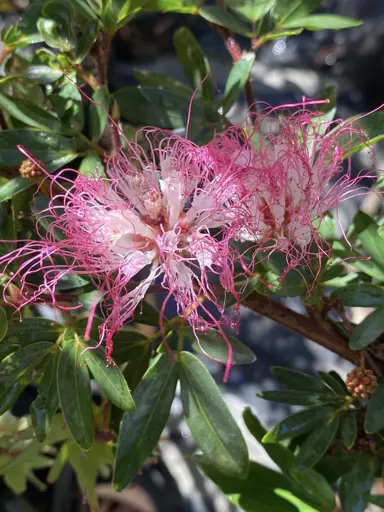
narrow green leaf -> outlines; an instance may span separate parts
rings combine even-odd
[[[195,37],[189,29],[185,27],[181,27],[174,33],[174,44],[177,56],[183,68],[185,74],[195,89],[201,86],[204,99],[209,102],[213,102],[215,95],[214,86],[212,78],[210,75],[211,70],[208,59],[203,52]]]
[[[343,397],[341,397],[329,392],[322,393],[318,392],[301,390],[285,390],[279,391],[267,391],[259,393],[257,396],[269,401],[293,405],[310,405],[315,406],[330,403],[343,403]]]
[[[235,63],[230,72],[226,82],[223,103],[223,109],[226,114],[237,100],[243,91],[248,80],[255,60],[255,54],[251,52],[244,55]]]
[[[347,449],[351,449],[355,442],[357,434],[357,421],[355,412],[351,412],[341,418],[341,437],[344,444]]]
[[[147,86],[160,88],[176,94],[182,95],[189,100],[191,99],[194,91],[192,88],[166,74],[161,73],[157,73],[142,69],[135,69],[134,72],[135,78],[139,81],[142,86]]]
[[[57,382],[60,405],[64,416],[65,421],[76,443],[84,450],[90,450],[93,445],[95,430],[92,402],[92,394],[89,374],[83,354],[84,347],[79,341],[75,340],[73,333],[68,329],[65,334],[58,365],[57,378]]]
[[[5,311],[3,307],[0,306],[0,342],[3,340],[7,332],[8,326],[7,316]]]
[[[57,481],[64,467],[68,460],[69,453],[68,448],[68,443],[64,443],[61,447],[58,454],[55,458],[54,462],[49,471],[47,478],[47,482],[51,484]]]
[[[348,18],[343,16],[330,14],[316,14],[285,21],[281,27],[288,28],[302,27],[308,30],[314,31],[321,30],[336,30],[360,26],[364,21]]]
[[[271,371],[279,382],[284,385],[289,389],[296,390],[303,390],[312,391],[325,392],[328,390],[321,381],[309,375],[299,371],[283,367],[275,366],[271,367]]]
[[[374,394],[371,398],[368,403],[365,419],[364,428],[367,433],[374,433],[379,431],[383,429],[384,427],[384,379],[381,379],[376,390]]]
[[[310,433],[301,446],[297,458],[297,464],[299,469],[311,467],[322,458],[332,443],[336,435],[339,426],[340,418],[338,414],[334,413],[326,422],[321,422],[321,425],[317,429]]]
[[[349,344],[350,348],[354,350],[358,350],[363,348],[372,343],[377,339],[384,330],[384,306],[381,306],[372,313],[365,318],[362,322],[355,327],[350,337]]]
[[[146,459],[154,448],[168,420],[170,409],[174,396],[177,380],[177,367],[173,364],[168,355],[164,354],[158,357],[154,363],[149,369],[133,394],[136,407],[134,413],[125,413],[121,425],[118,441],[113,481],[115,488],[119,491],[123,490],[131,481]]]
[[[343,302],[344,306],[353,307],[374,307],[384,305],[384,290],[382,287],[368,283],[354,283],[335,291],[331,294],[334,296],[340,297]]]
[[[245,0],[236,2],[236,3],[231,0],[226,0],[226,5],[233,10],[238,13],[242,15],[252,22],[255,22],[262,17],[266,15],[273,6],[277,0]]]
[[[300,496],[303,492],[305,499],[311,503],[318,504],[328,510],[334,510],[335,506],[335,497],[332,488],[323,476],[312,468],[300,472],[296,467],[296,459],[293,453],[287,448],[278,443],[261,444],[264,449],[271,458],[292,481],[298,488],[296,494]],[[260,444],[267,432],[255,415],[254,415],[248,407],[243,414],[244,421],[251,434],[252,434]]]
[[[31,404],[31,414],[32,422],[36,436],[40,442],[43,442],[46,438],[51,428],[52,420],[58,408],[59,404],[57,385],[57,370],[60,353],[60,349],[57,348],[47,360],[44,369],[43,377],[40,383],[38,390],[39,394],[35,401]]]
[[[293,438],[313,430],[318,425],[320,421],[326,421],[333,413],[335,409],[329,406],[317,406],[298,412],[287,417],[282,421],[275,425],[263,438],[262,443],[274,443],[281,440]]]
[[[61,125],[60,120],[51,114],[29,101],[25,99],[12,98],[0,93],[0,108],[3,108],[8,114],[29,126],[40,129],[47,129],[58,132],[60,131]],[[21,139],[19,143],[24,143]]]
[[[239,428],[228,409],[215,382],[206,368],[192,353],[182,352],[180,358],[180,364],[181,396],[185,418],[194,440],[203,453],[204,460],[216,466],[226,473],[238,477],[245,477],[248,466],[248,453],[246,444]]]
[[[126,381],[120,369],[113,361],[107,362],[106,353],[103,348],[91,348],[84,353],[84,359],[99,386],[108,399],[117,406],[126,411],[131,412],[136,408]],[[84,349],[86,346],[84,343]]]
[[[339,494],[342,505],[344,511],[363,512],[365,511],[369,501],[371,489],[374,481],[374,458],[369,454],[359,453],[355,455],[355,461],[350,471],[342,476],[340,484]]]
[[[192,342],[192,346],[197,352],[206,354],[225,363],[228,358],[228,348],[226,342],[217,330],[213,329],[209,329],[204,332],[198,333],[198,341],[191,328],[186,328],[184,332]],[[229,335],[226,335],[229,342],[232,348],[232,356],[234,364],[252,364],[256,359],[255,353],[239,340]]]
[[[336,394],[344,398],[348,393],[345,383],[341,378],[336,372],[330,372],[328,373],[320,371],[318,373],[322,381]]]
[[[356,214],[353,220],[354,232],[368,254],[381,269],[384,270],[384,240],[379,236],[377,223],[367,214],[359,210]]]
[[[93,94],[92,99],[93,101],[90,106],[90,116],[89,120],[90,124],[90,130],[91,140],[96,142],[100,139],[103,134],[107,124],[110,101],[110,95],[107,87],[101,87]]]
[[[239,18],[229,11],[225,10],[218,6],[205,6],[200,8],[198,12],[200,16],[201,16],[209,22],[221,26],[228,28],[236,34],[242,35],[248,37],[254,37],[255,34],[253,34],[250,26]]]

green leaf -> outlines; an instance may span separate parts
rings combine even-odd
[[[59,401],[57,387],[57,370],[60,353],[60,349],[56,349],[52,356],[48,358],[44,368],[43,376],[38,389],[39,395],[31,405],[31,414],[32,422],[36,436],[40,442],[44,442],[51,428],[51,426],[53,417],[57,410],[59,405]]]
[[[91,152],[83,159],[80,165],[79,170],[80,173],[87,177],[106,177],[104,170],[104,166],[99,156],[95,152]]]
[[[114,93],[114,98],[117,102],[121,115],[133,124],[142,125],[150,125],[157,126],[161,128],[185,128],[188,115],[189,101],[183,96],[174,94],[164,90],[152,87],[130,86],[121,89]],[[201,116],[199,113],[199,105],[194,105],[195,123]]]
[[[137,323],[159,327],[160,318],[160,314],[157,308],[144,299],[140,304],[135,313],[134,318],[134,322],[138,322]],[[166,318],[163,319],[166,320]]]
[[[322,422],[315,430],[311,432],[300,447],[297,457],[297,464],[300,469],[304,468],[308,468],[312,466],[322,458],[332,443],[336,435],[339,426],[340,416],[334,412],[334,413],[326,422]]]
[[[134,72],[135,78],[139,81],[142,86],[147,86],[159,88],[180,95],[185,96],[186,99],[191,100],[194,90],[190,87],[181,82],[166,74],[153,72],[146,70],[140,69],[135,69]]]
[[[235,63],[230,72],[226,82],[223,103],[223,107],[224,113],[227,113],[228,111],[237,100],[243,91],[248,80],[255,60],[255,54],[251,52],[244,55]]]
[[[94,418],[92,404],[92,394],[90,382],[90,378],[85,359],[82,354],[84,347],[79,341],[75,339],[73,332],[68,329],[65,333],[58,365],[57,378],[57,382],[60,404],[64,417],[66,423],[76,443],[84,450],[90,450],[93,444],[95,432]]]
[[[113,480],[115,488],[119,491],[123,490],[131,481],[146,459],[154,448],[168,420],[170,409],[174,396],[177,380],[177,367],[170,359],[168,355],[164,354],[159,356],[153,363],[136,389],[133,396],[137,409],[132,413],[125,413],[121,425],[119,434]]]
[[[99,25],[98,21],[87,23],[87,28],[81,35],[78,39],[77,43],[76,56],[76,63],[79,64],[87,57],[98,35]]]
[[[384,508],[384,495],[370,495],[368,502],[373,504],[377,506],[377,507]]]
[[[341,420],[340,430],[341,432],[341,438],[344,444],[347,449],[351,449],[354,445],[356,439],[357,433],[357,421],[355,411],[351,412],[347,412],[347,415],[343,416]]]
[[[228,348],[226,342],[218,331],[214,329],[208,329],[207,331],[198,333],[198,340],[197,342],[196,337],[191,328],[185,328],[183,331],[191,342],[194,350],[200,353],[206,354],[226,364],[228,357]],[[226,334],[226,336],[232,347],[232,356],[234,364],[252,364],[256,359],[255,353],[239,340]]]
[[[288,20],[298,19],[309,15],[312,11],[320,7],[322,0],[280,0],[276,2],[273,12],[273,17],[280,22],[278,23],[281,24]]]
[[[125,358],[126,367],[124,370],[124,376],[127,382],[129,387],[133,390],[137,387],[148,368],[150,361],[152,350],[152,345],[147,342],[145,346],[137,347],[129,352],[128,357]],[[119,357],[122,355],[119,353]]]
[[[255,34],[251,31],[251,27],[233,14],[229,11],[223,9],[218,6],[205,6],[200,8],[198,12],[200,16],[201,16],[209,22],[214,24],[228,28],[236,34],[242,35],[248,37],[254,37]]]
[[[384,306],[381,306],[372,313],[365,318],[360,324],[355,327],[350,337],[349,344],[350,348],[354,350],[358,350],[363,348],[372,343],[377,339],[384,330]]]
[[[343,403],[343,398],[332,393],[324,393],[301,390],[286,390],[282,391],[267,391],[259,393],[257,396],[269,401],[293,405],[310,405],[315,406],[330,403]]]
[[[384,401],[384,379],[380,380],[377,388],[374,394],[371,398],[368,403],[365,419],[364,428],[367,433],[374,433],[379,431],[384,428],[384,413],[383,409]]]
[[[0,342],[3,340],[7,332],[8,326],[7,316],[6,312],[3,307],[0,306]]]
[[[92,96],[92,102],[90,106],[90,119],[89,117],[90,125],[90,130],[91,140],[96,142],[100,139],[103,134],[107,124],[110,101],[110,95],[107,87],[103,86],[98,89]]]
[[[25,380],[17,380],[9,387],[3,388],[0,392],[0,415],[4,414],[7,411],[11,409],[27,385],[27,381],[26,383]]]
[[[334,510],[335,506],[335,498],[334,493],[331,487],[323,476],[312,468],[302,471],[297,470],[296,465],[296,459],[292,452],[287,448],[277,443],[262,444],[262,446],[270,457],[291,480],[298,488],[296,494],[300,496],[303,494],[310,503],[318,504],[328,510]],[[255,437],[260,444],[266,434],[266,431],[257,418],[248,407],[243,414],[244,421],[251,434]]]
[[[254,23],[259,19],[267,14],[270,9],[272,8],[276,1],[277,0],[244,0],[236,2],[236,3],[231,0],[226,0],[226,5],[233,10],[238,13],[242,15]]]
[[[61,124],[59,119],[28,100],[11,97],[4,95],[0,93],[0,108],[2,108],[11,116],[29,126],[43,130],[47,129],[58,132],[60,132]],[[19,143],[24,143],[21,139]]]
[[[347,260],[349,264],[354,266],[357,270],[377,279],[384,282],[384,272],[372,259],[367,261],[365,255],[359,254],[355,249],[353,253],[346,245],[346,243],[342,243],[339,241],[335,241],[333,244],[333,249],[332,253],[333,257],[342,259]],[[353,279],[355,279],[354,273],[350,273]],[[344,281],[341,286],[345,285]],[[329,285],[331,283],[326,283]]]
[[[332,296],[340,297],[344,305],[350,307],[372,307],[384,305],[384,290],[382,287],[368,283],[354,283],[333,292]]]
[[[74,48],[74,44],[66,38],[61,36],[60,33],[61,26],[57,22],[52,19],[44,18],[42,17],[37,20],[37,27],[39,32],[44,40],[46,44],[52,48],[58,49],[63,52],[71,52]]]
[[[350,471],[342,476],[340,484],[339,495],[342,504],[343,510],[347,512],[351,511],[356,512],[364,512],[369,501],[370,493],[374,480],[374,458],[369,454],[364,454],[360,453],[355,455],[356,459]]]
[[[24,71],[24,76],[42,85],[46,85],[56,81],[63,76],[63,71],[58,68],[53,68],[47,65],[31,65]]]
[[[328,390],[321,381],[309,375],[299,371],[290,369],[284,367],[274,366],[271,367],[271,371],[279,382],[284,385],[289,389],[296,390],[303,390],[312,391],[325,392]]]
[[[330,29],[331,30],[336,30],[360,26],[364,21],[348,18],[343,16],[330,14],[315,14],[312,15],[285,21],[281,27],[288,28],[302,27],[306,29],[313,31]]]
[[[113,361],[107,362],[106,351],[102,348],[91,348],[85,352],[84,357],[87,365],[103,392],[110,401],[120,408],[128,412],[132,412],[136,408],[126,381],[120,369]],[[84,349],[86,346],[84,343]]]
[[[206,101],[211,102],[214,100],[215,94],[214,86],[212,78],[210,75],[211,70],[208,59],[203,52],[195,37],[189,29],[185,27],[181,27],[174,33],[174,44],[177,56],[183,68],[185,74],[195,89],[201,86],[203,95]]]
[[[179,364],[181,385],[181,397],[185,418],[194,440],[203,453],[203,459],[226,473],[240,478],[245,476],[248,468],[248,453],[246,444],[239,428],[229,411],[223,399],[217,386],[206,368],[193,354],[181,351]]]
[[[326,372],[319,371],[318,373],[322,381],[336,394],[344,398],[348,393],[345,383],[341,378],[336,372],[330,372],[326,373]]]
[[[384,240],[378,235],[378,226],[374,220],[368,215],[362,211],[358,211],[353,220],[354,232],[364,248],[378,266],[384,271]]]
[[[313,407],[288,416],[282,421],[275,425],[263,438],[262,443],[274,443],[286,439],[290,439],[311,431],[318,425],[320,421],[324,422],[334,413],[335,409],[331,406],[321,406]]]
[[[0,167],[15,166],[19,165],[26,157],[15,147],[20,144],[24,147],[37,159],[46,165],[47,169],[51,172],[71,161],[76,157],[76,148],[74,140],[63,136],[56,133],[32,129],[20,129],[16,130],[10,130],[0,131]],[[12,179],[8,184],[17,180],[22,183],[32,183],[20,177]],[[19,185],[18,187],[14,186],[13,188],[24,189]],[[7,184],[0,188],[1,192]]]
[[[304,507],[297,507],[292,504],[283,496],[278,495],[277,490],[288,493],[293,491],[293,487],[290,481],[285,476],[255,462],[251,461],[249,465],[249,470],[246,478],[237,478],[227,475],[216,467],[209,464],[200,457],[197,457],[199,464],[207,475],[229,498],[232,504],[241,507],[242,510],[253,512],[295,512],[299,511],[306,512],[315,511],[308,505],[303,503]]]
[[[47,482],[51,484],[57,481],[64,467],[68,460],[69,455],[68,450],[68,443],[64,443],[61,447],[49,471],[47,478]]]
[[[60,324],[45,318],[39,317],[30,317],[22,319],[22,322],[16,321],[11,323],[8,328],[7,334],[4,340],[4,343],[20,344],[25,345],[31,343],[37,342],[44,338],[47,341],[54,342],[63,331],[64,327]]]

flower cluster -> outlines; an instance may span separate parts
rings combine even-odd
[[[300,263],[309,255],[321,255],[326,249],[317,228],[325,211],[350,195],[357,180],[351,180],[350,169],[341,174],[344,150],[339,144],[340,134],[349,135],[350,127],[341,127],[336,134],[329,132],[329,126],[307,112],[302,111],[287,118],[271,115],[262,115],[251,137],[237,127],[215,136],[206,146],[200,147],[181,137],[154,129],[144,130],[141,134],[144,144],[127,144],[126,150],[111,157],[106,163],[107,178],[84,176],[63,171],[50,179],[52,196],[46,215],[52,222],[47,232],[0,259],[4,273],[13,262],[20,261],[18,269],[8,281],[19,286],[22,305],[46,299],[49,295],[55,305],[55,288],[62,277],[72,273],[89,275],[104,296],[105,321],[101,329],[101,339],[106,338],[108,353],[112,350],[112,335],[132,318],[136,308],[156,281],[167,294],[162,309],[162,315],[168,299],[173,296],[180,316],[188,320],[195,332],[214,326],[219,329],[230,322],[224,311],[225,301],[217,295],[218,287],[239,306],[240,297],[235,285],[235,268],[244,269],[244,264],[235,267],[236,259],[242,260],[241,254],[233,249],[231,241],[252,243],[255,253],[279,251],[287,254],[287,271]],[[36,285],[35,275],[43,274],[43,284]],[[252,268],[248,267],[245,274],[252,274]],[[229,345],[229,363],[231,359],[231,349]]]

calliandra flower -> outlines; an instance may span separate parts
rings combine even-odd
[[[268,255],[275,251],[285,253],[287,265],[283,277],[290,270],[298,265],[305,264],[309,257],[319,260],[329,252],[328,244],[318,231],[327,209],[337,209],[340,202],[363,192],[357,186],[364,177],[375,178],[374,174],[361,173],[353,179],[351,175],[351,159],[344,156],[349,151],[353,136],[364,143],[364,137],[357,124],[325,121],[321,113],[314,113],[301,109],[288,117],[272,115],[276,112],[276,108],[260,114],[252,135],[248,135],[236,128],[228,130],[215,140],[216,147],[215,158],[221,160],[221,165],[229,165],[234,173],[243,173],[243,191],[241,195],[243,224],[233,237],[241,241],[254,242],[255,255],[263,251]]]
[[[209,274],[215,274],[225,291],[240,301],[234,287],[233,259],[226,230],[227,226],[235,224],[237,205],[229,203],[238,185],[229,173],[218,169],[210,157],[207,148],[201,148],[182,138],[148,129],[142,134],[149,151],[145,151],[137,144],[129,144],[127,155],[120,152],[107,162],[107,179],[86,177],[77,174],[75,179],[68,178],[68,172],[64,171],[51,179],[52,198],[44,215],[53,221],[45,234],[1,258],[0,263],[6,266],[19,260],[19,268],[8,283],[19,283],[23,305],[42,300],[49,294],[54,305],[56,285],[63,276],[74,273],[90,276],[104,295],[105,322],[101,330],[101,337],[105,336],[109,356],[112,350],[112,335],[132,317],[136,308],[156,279],[161,277],[161,287],[169,293],[162,306],[162,316],[167,299],[173,294],[179,315],[187,319],[195,332],[213,326],[221,329],[220,324],[228,320],[209,279]],[[205,301],[213,303],[219,313],[219,319],[207,307]],[[43,283],[36,286],[34,276],[40,272],[43,276]],[[231,346],[228,350],[228,369],[231,363]],[[62,235],[56,240],[55,235],[59,229]]]

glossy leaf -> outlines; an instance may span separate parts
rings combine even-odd
[[[226,0],[226,5],[233,10],[238,13],[242,15],[252,22],[256,21],[267,14],[270,9],[272,8],[276,1],[277,0],[245,0],[238,2],[234,2],[231,0]]]
[[[110,401],[122,409],[128,412],[132,412],[136,408],[126,381],[119,367],[112,361],[107,362],[106,351],[102,348],[93,348],[84,352],[84,358],[89,369],[103,392]],[[84,349],[86,346],[84,343]]]
[[[384,290],[382,287],[368,283],[354,283],[356,284],[351,284],[332,293],[332,295],[340,298],[345,306],[352,307],[374,307],[384,305]]]
[[[285,28],[290,28],[301,27],[313,31],[331,29],[329,30],[336,30],[360,26],[363,22],[359,20],[353,19],[338,15],[330,14],[315,14],[308,16],[285,21],[282,25]]]
[[[341,378],[336,372],[330,372],[326,373],[326,372],[319,371],[318,373],[322,381],[336,394],[344,398],[348,393],[345,383]]]
[[[76,157],[76,147],[73,139],[65,137],[56,133],[34,129],[0,130],[0,166],[18,166],[26,157],[15,147],[21,143],[33,156],[45,165],[49,171],[53,171],[64,165],[72,160]],[[30,187],[31,182],[20,177],[16,178],[7,183],[15,182],[17,180],[28,183]],[[1,201],[6,194],[0,192]],[[20,186],[15,188],[19,191],[23,190]],[[8,185],[4,185],[0,190],[4,189]]]
[[[195,37],[189,29],[185,27],[181,27],[174,33],[174,44],[177,56],[183,68],[185,74],[194,88],[201,87],[204,99],[209,102],[214,101],[215,94],[213,81],[210,75],[211,70],[208,59],[203,52]]]
[[[237,477],[245,477],[248,466],[248,451],[240,430],[228,409],[217,386],[206,368],[193,354],[186,352],[181,352],[179,364],[181,385],[181,396],[185,418],[194,440],[203,453],[204,460],[230,475]]]
[[[0,342],[3,340],[7,332],[8,326],[8,324],[6,312],[3,307],[0,306]]]
[[[110,97],[109,92],[107,87],[103,86],[98,89],[92,96],[92,102],[90,105],[90,116],[89,120],[90,124],[90,131],[91,139],[96,142],[100,139],[103,134],[107,124],[110,101]]]
[[[372,313],[365,318],[360,324],[355,327],[350,337],[349,344],[350,348],[354,350],[358,350],[363,348],[374,342],[380,335],[384,330],[384,306],[381,306]]]
[[[142,125],[150,125],[157,126],[161,128],[183,128],[186,124],[188,114],[189,102],[184,96],[177,95],[164,90],[152,87],[130,86],[121,89],[114,93],[114,99],[116,99],[121,115],[133,124]],[[199,118],[199,106],[195,105],[195,119]]]
[[[136,69],[134,72],[135,78],[139,81],[142,86],[146,86],[155,87],[177,94],[182,95],[189,100],[191,99],[194,91],[192,88],[166,74],[153,72],[143,69]]]
[[[293,405],[310,405],[315,406],[330,403],[337,403],[335,402],[343,403],[343,398],[336,395],[330,392],[326,392],[322,393],[318,392],[301,390],[285,390],[279,391],[267,391],[259,393],[257,396],[269,401]]]
[[[168,355],[164,354],[158,357],[143,378],[133,395],[136,406],[136,410],[132,413],[125,413],[121,424],[117,448],[113,480],[115,488],[119,491],[123,490],[130,483],[137,472],[155,447],[168,419],[171,405],[174,397],[177,379],[177,367],[173,364]]]
[[[302,496],[311,503],[318,504],[328,510],[333,510],[335,507],[335,498],[334,493],[331,487],[323,476],[312,468],[301,471],[297,470],[296,465],[296,459],[293,453],[287,448],[279,443],[270,443],[262,445],[264,449],[271,458],[290,479],[295,486],[297,496]],[[244,421],[251,434],[255,437],[260,444],[267,432],[256,417],[248,407],[243,414]]]
[[[365,419],[364,428],[367,433],[374,433],[379,431],[384,428],[384,378],[379,383],[377,388],[374,394],[371,398],[368,403]]]
[[[253,51],[242,56],[241,59],[236,62],[230,72],[225,87],[223,103],[223,109],[226,114],[237,100],[243,91],[244,87],[248,80],[255,60],[255,54]]]
[[[341,423],[340,427],[342,441],[347,449],[351,449],[355,442],[357,434],[357,421],[355,412],[351,412],[341,418]]]
[[[283,367],[274,366],[271,367],[271,371],[278,381],[289,389],[296,390],[308,390],[321,392],[325,392],[328,390],[321,381],[309,375],[299,371]]]
[[[57,385],[57,370],[60,353],[60,349],[57,348],[53,354],[48,358],[44,368],[43,377],[40,383],[38,390],[39,395],[31,405],[31,414],[32,422],[36,436],[40,442],[43,442],[46,438],[51,428],[52,419],[58,408],[59,404]]]
[[[84,450],[90,450],[93,444],[95,432],[94,418],[92,404],[92,394],[90,382],[90,378],[83,353],[84,347],[80,342],[76,340],[72,332],[68,329],[65,334],[58,365],[57,382],[60,405],[64,416],[65,421],[76,443]]]
[[[92,152],[87,155],[82,161],[79,168],[80,173],[87,177],[105,177],[104,166],[100,158],[96,153]]]
[[[23,75],[41,85],[46,85],[56,81],[63,76],[63,71],[58,68],[53,68],[47,65],[30,65],[26,70]]]
[[[322,0],[281,0],[276,2],[273,12],[274,17],[278,20],[280,25],[287,20],[291,20],[304,17],[309,15],[313,10],[321,6]]]
[[[238,17],[237,17],[229,11],[225,10],[218,6],[208,6],[208,5],[199,9],[199,15],[201,16],[209,22],[221,26],[225,27],[237,34],[249,37],[253,37],[254,35],[251,30],[251,27],[249,26]]]
[[[327,406],[317,406],[298,412],[287,417],[282,421],[274,426],[263,438],[263,443],[274,443],[281,440],[293,438],[313,430],[321,422],[326,422],[334,411],[334,408]]]
[[[212,357],[225,363],[228,358],[228,348],[226,342],[217,330],[213,329],[198,333],[198,341],[195,336],[191,328],[186,328],[184,332],[192,343],[192,347],[199,353],[207,354]],[[244,344],[238,339],[228,335],[226,335],[228,340],[231,345],[233,351],[232,356],[234,364],[252,364],[256,359],[255,353]]]
[[[353,220],[354,232],[368,254],[381,269],[384,270],[384,240],[378,235],[378,226],[374,220],[368,215],[362,211],[358,211]]]
[[[29,126],[43,130],[47,129],[58,132],[60,132],[61,124],[59,119],[28,100],[24,99],[12,98],[0,93],[0,108],[2,108],[11,116]],[[17,143],[23,144],[22,139]]]
[[[67,38],[60,36],[60,29],[62,28],[55,20],[41,17],[37,21],[37,27],[39,32],[44,40],[46,44],[52,48],[55,48],[63,52],[69,52],[73,50],[74,45]]]
[[[22,322],[15,321],[10,324],[4,341],[15,344],[20,343],[24,345],[28,343],[38,342],[44,338],[44,340],[54,342],[64,330],[62,325],[45,318],[39,317],[31,317],[29,318],[24,318]]]
[[[336,435],[339,426],[340,418],[338,414],[334,413],[327,421],[319,421],[319,426],[312,432],[308,436],[300,447],[297,457],[297,464],[300,469],[304,468],[308,468],[312,466],[322,458],[332,443]]]
[[[355,455],[356,459],[350,471],[342,476],[340,484],[339,495],[343,509],[347,512],[349,511],[358,512],[364,512],[369,501],[371,489],[374,481],[374,460],[371,454],[364,454],[360,453]]]

